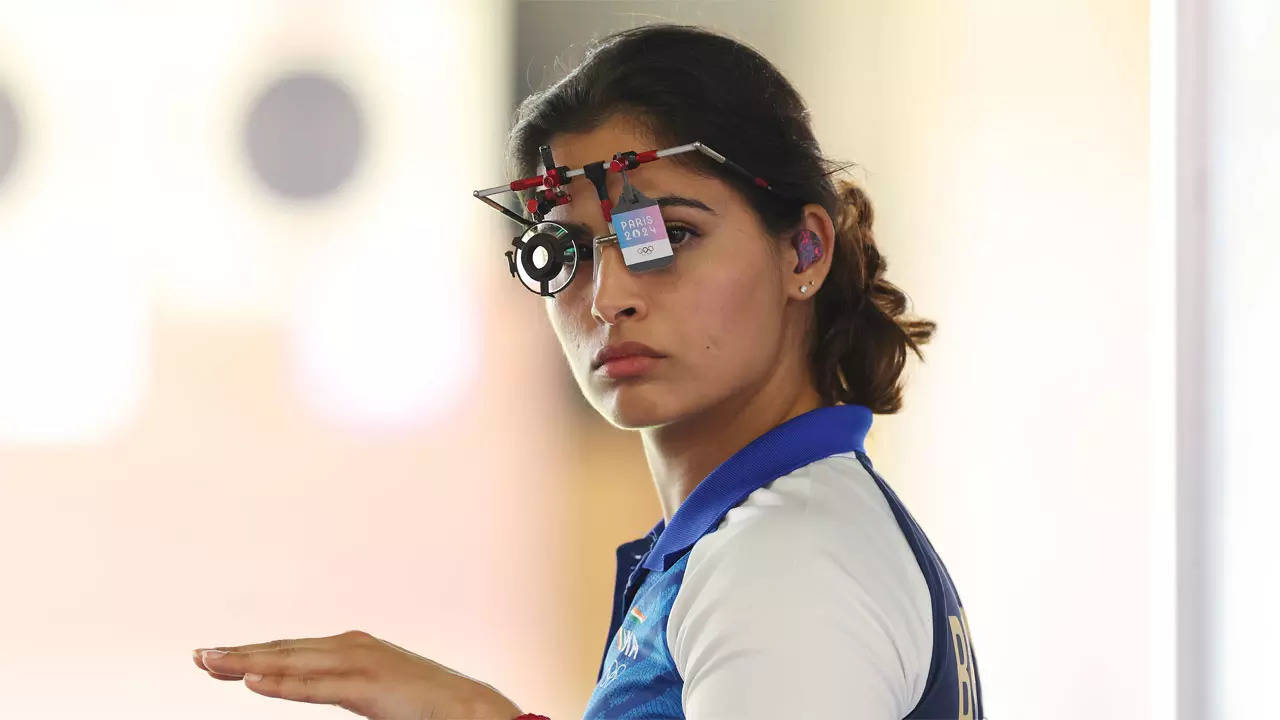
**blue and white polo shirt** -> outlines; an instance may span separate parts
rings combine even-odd
[[[697,485],[666,525],[662,518],[645,536],[617,547],[618,569],[608,643],[583,720],[752,720],[949,718],[980,720],[983,716],[978,674],[963,606],[943,562],[904,505],[873,468],[863,446],[873,413],[861,405],[839,405],[815,409],[770,430],[730,457]]]

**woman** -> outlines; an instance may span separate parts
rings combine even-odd
[[[897,497],[873,469],[862,442],[874,413],[893,413],[901,407],[900,376],[908,353],[929,340],[934,323],[905,316],[906,295],[882,277],[886,266],[873,241],[871,205],[856,185],[832,182],[799,95],[768,61],[741,43],[696,27],[652,25],[607,36],[564,81],[523,101],[509,143],[516,178],[542,173],[539,148],[548,145],[557,164],[575,169],[622,151],[662,148],[700,140],[766,181],[754,183],[691,151],[634,169],[626,178],[643,196],[657,200],[676,259],[660,271],[635,272],[617,248],[589,241],[611,233],[587,176],[572,178],[570,196],[589,199],[548,207],[545,219],[575,230],[585,271],[545,304],[574,378],[591,405],[613,425],[639,431],[664,515],[644,537],[618,547],[618,576],[608,640],[586,719],[981,718],[982,710],[977,670],[959,597],[940,559]],[[338,704],[373,718],[516,717],[519,709],[491,688],[361,632],[243,649],[201,666],[230,677],[256,669],[267,676],[249,687],[277,697]],[[618,196],[624,179],[609,175],[608,197]]]

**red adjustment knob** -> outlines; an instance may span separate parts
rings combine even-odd
[[[636,151],[626,151],[624,152],[615,153],[612,159],[611,168],[612,170],[612,163],[619,163],[622,169],[631,170],[636,168],[639,164]]]
[[[534,176],[532,177],[513,181],[509,184],[510,190],[517,191],[529,188],[536,187],[542,183],[542,176]]]
[[[545,189],[526,201],[526,207],[532,215],[542,215],[549,211],[550,209],[560,205],[566,204],[572,201],[572,195],[565,193],[561,195],[554,190],[550,189]]]
[[[553,188],[561,186],[567,183],[569,179],[567,176],[569,170],[568,166],[554,166],[547,169],[543,177],[543,184],[548,188]]]

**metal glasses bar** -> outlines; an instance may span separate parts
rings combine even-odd
[[[745,175],[759,184],[761,179],[749,173],[735,163],[730,162],[722,155],[700,141],[695,141],[690,143],[654,151],[654,159],[662,158],[695,150],[700,152],[715,161]],[[473,195],[481,199],[485,197],[503,192],[517,190],[511,185],[523,185],[518,189],[540,189],[546,175],[539,175],[520,179],[507,184],[474,191]],[[565,172],[566,179],[576,177],[585,173],[584,167]],[[531,184],[534,180],[538,180],[537,184]],[[771,189],[767,184],[761,186]],[[614,171],[607,167],[608,171]]]

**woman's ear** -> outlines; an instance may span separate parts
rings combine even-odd
[[[791,232],[788,251],[784,252],[785,276],[782,284],[789,298],[802,300],[815,296],[828,274],[835,247],[835,230],[832,220],[824,207],[816,203],[808,203],[802,209],[801,220]]]

